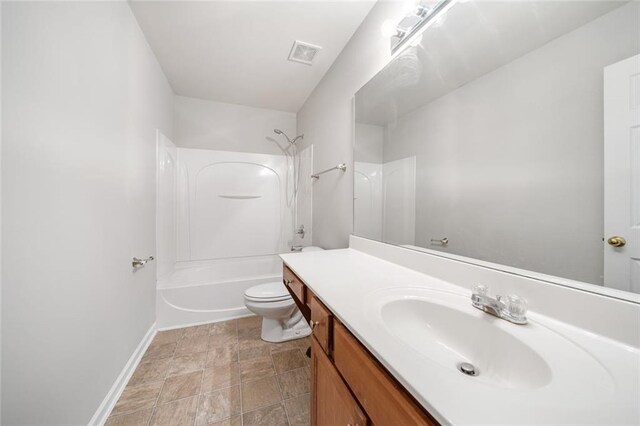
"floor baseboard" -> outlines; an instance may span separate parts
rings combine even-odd
[[[156,323],[154,322],[145,335],[116,380],[97,410],[88,424],[90,426],[103,426],[109,415],[123,391],[145,352],[153,339],[157,331]]]

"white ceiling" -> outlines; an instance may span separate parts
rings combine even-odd
[[[374,0],[359,1],[131,1],[131,7],[176,94],[191,97],[292,112],[297,112],[324,75],[374,4]],[[286,60],[295,39],[323,47],[311,66]]]

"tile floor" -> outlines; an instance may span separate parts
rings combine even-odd
[[[245,426],[259,425],[280,426],[309,425],[309,403],[310,379],[309,360],[305,355],[310,340],[303,339],[277,344],[267,343],[260,339],[261,318],[255,316],[229,321],[159,332],[150,345],[107,421],[106,426],[136,425]]]

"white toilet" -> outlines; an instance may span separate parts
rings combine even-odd
[[[269,342],[278,343],[305,337],[311,334],[311,330],[283,283],[279,281],[254,286],[246,290],[244,294],[245,305],[252,312],[263,317],[261,338]],[[318,247],[304,247],[303,252],[324,250]]]

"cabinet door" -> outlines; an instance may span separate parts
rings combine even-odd
[[[312,426],[368,426],[368,419],[363,413],[358,404],[315,338],[312,338],[312,409],[311,420]]]
[[[348,384],[351,390],[370,418],[378,426],[438,426],[437,422],[433,419],[411,398],[400,384],[382,367],[341,323],[334,321],[333,334],[333,357],[336,369]]]
[[[313,334],[320,346],[324,349],[325,353],[329,354],[330,350],[332,318],[330,311],[323,305],[319,301],[315,296],[310,294],[311,300],[311,323]]]

